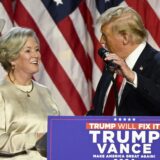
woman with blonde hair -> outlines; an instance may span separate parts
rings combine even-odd
[[[59,115],[59,111],[56,104],[51,95],[48,89],[44,86],[38,83],[32,79],[33,75],[38,72],[39,68],[40,58],[40,48],[39,41],[34,31],[28,28],[14,27],[7,33],[3,35],[0,39],[0,60],[1,64],[7,73],[6,77],[0,82],[0,159],[19,160],[41,160],[46,159],[40,155],[35,146],[37,142],[47,131],[47,119],[48,115]]]

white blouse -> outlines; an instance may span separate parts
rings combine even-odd
[[[10,159],[19,160],[42,160],[44,159],[37,151],[32,149],[37,141],[36,133],[43,133],[47,132],[47,121],[48,115],[59,115],[59,112],[57,106],[52,97],[48,89],[44,86],[34,81],[33,82],[33,90],[29,93],[30,97],[28,97],[26,93],[13,84],[6,80],[4,80],[0,83],[0,160],[5,159],[12,160]],[[1,154],[14,154],[16,153],[21,153],[16,156],[10,157],[8,158],[1,156]],[[26,154],[23,153],[25,150]]]

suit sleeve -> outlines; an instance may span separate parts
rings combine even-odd
[[[150,108],[155,112],[160,112],[160,56],[157,57],[159,58],[155,61],[155,65],[151,66],[149,66],[150,68],[150,73],[146,76],[141,75],[143,74],[137,74],[138,84],[137,88],[138,90],[144,98],[145,99],[150,102],[150,103],[153,108]]]

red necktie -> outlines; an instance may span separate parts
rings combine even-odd
[[[111,89],[110,89],[106,104],[105,105],[104,111],[103,114],[104,115],[112,116],[115,108],[115,103],[116,105],[115,100],[115,96],[113,84],[112,83]],[[118,93],[121,86],[123,79],[124,78],[120,75],[117,75],[116,78],[116,85]]]

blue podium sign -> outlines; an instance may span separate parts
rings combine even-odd
[[[48,155],[47,153],[48,160],[103,160],[101,159],[110,160],[156,160],[160,160],[160,117],[130,117],[98,116],[59,116],[61,117],[54,116],[50,116],[48,126]]]

